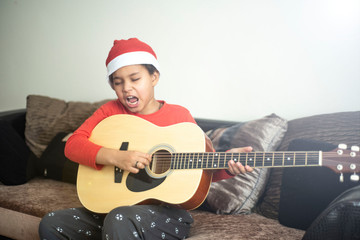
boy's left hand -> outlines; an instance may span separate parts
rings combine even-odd
[[[254,169],[247,165],[245,166],[243,166],[240,162],[236,162],[236,163],[232,160],[231,159],[228,163],[229,168],[228,170],[231,174],[236,175],[240,174],[241,173],[243,174],[247,172],[252,172],[253,170]],[[235,148],[231,149],[228,151],[226,152],[239,153],[243,153],[250,152],[253,150],[252,147],[248,146],[249,147]]]

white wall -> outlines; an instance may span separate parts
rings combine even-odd
[[[273,113],[289,119],[323,113],[360,110],[360,0],[280,0],[276,1],[262,0],[210,0],[204,1],[184,0],[180,1],[166,0],[116,0],[110,1],[0,0],[0,111],[25,107],[27,94],[41,94],[70,101],[95,101],[115,97],[105,79],[105,59],[114,39],[137,37],[151,45],[157,54],[162,68],[161,78],[156,90],[157,98],[185,106],[197,117],[245,121]]]

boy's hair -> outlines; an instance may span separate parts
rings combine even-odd
[[[151,75],[155,73],[156,72],[160,75],[159,71],[151,64],[139,64],[145,67],[149,73]],[[109,77],[109,80],[112,85],[113,82],[113,75],[112,73]]]
[[[140,64],[143,66],[147,69],[150,75],[154,74],[154,72],[156,72],[160,75],[159,71],[156,69],[156,67],[151,64]]]

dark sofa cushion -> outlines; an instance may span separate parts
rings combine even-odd
[[[344,192],[340,195],[332,202],[329,205],[321,214],[312,224],[306,232],[302,240],[325,239],[351,239],[353,240],[360,239],[360,185],[359,185]]]
[[[344,173],[344,182],[339,181],[339,174],[326,167],[297,167],[295,168],[285,168],[283,172],[279,210],[279,222],[286,226],[299,229],[306,230],[316,218],[328,205],[332,201],[343,192],[355,186],[359,185],[359,182],[350,182],[350,175],[353,173]],[[322,151],[326,152],[335,149],[335,145],[324,142],[304,139],[293,140],[289,145],[289,151]],[[323,153],[323,162],[325,161],[326,155]],[[339,164],[341,161],[341,157],[339,157]]]
[[[353,112],[342,112],[316,115],[292,120],[288,122],[288,129],[281,144],[277,150],[280,151],[286,151],[291,141],[298,139],[310,139],[325,142],[336,145],[344,143],[350,146],[355,145],[360,145],[360,111]],[[268,183],[260,203],[257,207],[257,212],[269,218],[278,219],[280,196],[281,189],[280,191],[283,169],[282,168],[276,168],[271,171]]]
[[[10,185],[16,185],[25,183],[27,180],[27,166],[29,154],[29,150],[24,141],[15,130],[8,122],[4,120],[0,120],[0,180],[3,184]]]
[[[75,184],[77,176],[78,164],[72,161],[65,157],[64,150],[67,138],[68,138],[69,133],[59,132],[53,139],[43,153],[40,159],[38,166],[37,166],[39,170],[43,175],[45,177],[56,180]]]

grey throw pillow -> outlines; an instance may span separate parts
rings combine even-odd
[[[207,133],[213,142],[214,148],[218,151],[225,151],[229,149],[237,147],[252,146],[255,151],[275,151],[281,142],[287,129],[287,121],[279,116],[273,114],[262,118],[244,123],[240,123],[229,127],[212,130]],[[233,178],[219,181],[211,184],[211,187],[206,202],[212,211],[221,214],[233,214],[250,213],[252,209],[256,204],[259,198],[264,191],[269,174],[270,169],[262,168],[257,168],[251,173],[237,175]]]

